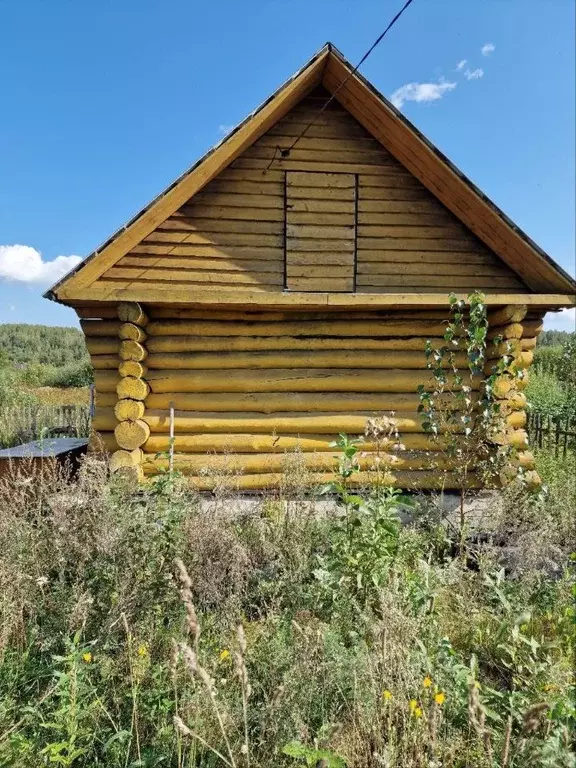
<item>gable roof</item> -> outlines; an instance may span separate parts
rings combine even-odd
[[[109,268],[213,179],[317,86],[321,85],[434,195],[466,226],[521,277],[535,294],[552,294],[538,302],[544,306],[567,306],[576,303],[576,282],[520,229],[434,146],[381,94],[352,66],[332,44],[328,43],[296,74],[166,190],[46,293],[45,297],[66,303],[73,303],[98,299],[89,287]]]

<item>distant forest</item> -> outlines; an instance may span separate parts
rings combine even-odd
[[[0,324],[0,394],[0,401],[5,400],[11,388],[52,386],[53,387],[87,386],[92,380],[92,371],[82,332],[78,328],[22,324]]]
[[[538,346],[565,346],[570,340],[574,338],[574,332],[554,330],[550,330],[546,331],[543,331],[538,338]]]
[[[0,350],[4,359],[17,367],[24,366],[31,363],[50,365],[60,367],[83,362],[89,360],[82,333],[78,328],[22,324],[6,324],[0,326]]]

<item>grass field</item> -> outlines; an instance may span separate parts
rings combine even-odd
[[[411,768],[574,767],[571,741],[575,719],[573,692],[574,578],[569,553],[576,548],[572,515],[576,504],[572,455],[565,464],[541,454],[538,467],[547,482],[547,492],[534,495],[516,482],[488,512],[495,538],[458,556],[452,535],[426,497],[415,497],[414,523],[402,528],[396,518],[400,499],[392,489],[373,488],[326,515],[315,515],[305,473],[295,454],[287,458],[285,492],[261,496],[250,509],[235,502],[233,477],[222,478],[215,495],[202,503],[177,477],[164,476],[140,489],[107,479],[105,465],[90,457],[76,482],[56,475],[32,481],[16,477],[0,483],[0,726],[0,764],[17,768],[58,764],[77,768],[141,766],[329,766]]]

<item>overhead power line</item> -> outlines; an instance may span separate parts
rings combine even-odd
[[[350,78],[352,78],[374,50],[381,42],[389,31],[396,23],[414,0],[406,0],[405,4],[395,15],[384,30],[365,53],[357,64],[331,95],[312,120],[308,123],[304,129],[296,138],[289,147],[283,149],[277,146],[274,154],[266,170],[270,168],[276,158],[278,151],[282,157],[287,157],[290,153],[327,108],[335,98],[339,91],[343,88]]]

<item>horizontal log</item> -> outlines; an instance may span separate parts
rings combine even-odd
[[[151,353],[147,360],[149,369],[192,370],[287,369],[314,369],[318,368],[331,369],[361,368],[368,369],[401,369],[426,371],[426,358],[422,351],[377,350],[362,351],[346,350],[302,352],[281,350],[283,351],[249,352],[179,353]],[[457,352],[454,356],[457,364],[466,367],[466,356]],[[441,364],[445,369],[450,365],[446,359]]]
[[[113,320],[82,319],[80,322],[81,328],[86,337],[90,337],[94,336],[101,337],[111,337],[118,338],[119,329],[121,324],[120,321]]]
[[[310,322],[259,322],[231,323],[215,321],[179,321],[157,320],[151,322],[148,330],[149,336],[173,336],[177,335],[194,336],[285,336],[302,337],[313,336],[350,337],[371,337],[380,336],[385,337],[444,336],[445,324],[432,321],[397,322],[379,321],[366,322],[342,320]]]
[[[486,350],[486,358],[489,360],[494,360],[506,356],[514,356],[518,355],[522,352],[521,341],[520,339],[507,339],[495,344],[492,343],[487,345]]]
[[[95,395],[95,403],[96,409],[103,408],[114,407],[117,401],[117,395],[114,388],[114,391],[106,392],[100,392],[96,390]]]
[[[301,393],[297,392],[271,393],[194,393],[169,392],[158,394],[150,394],[146,400],[146,407],[150,409],[165,410],[169,408],[172,401],[180,411],[214,412],[226,414],[230,412],[255,412],[269,414],[285,412],[312,413],[318,411],[331,411],[336,413],[362,411],[381,413],[386,411],[417,410],[420,400],[418,394],[398,393]],[[448,407],[458,407],[449,396],[441,397],[436,400]],[[522,395],[524,399],[517,407],[524,407],[526,398]]]
[[[352,414],[324,412],[317,412],[310,414],[295,412],[287,412],[265,415],[255,412],[233,412],[225,414],[214,412],[206,412],[199,415],[190,415],[190,412],[177,410],[174,414],[175,433],[218,433],[233,434],[244,433],[267,434],[285,433],[290,434],[333,434],[343,432],[350,434],[363,434],[368,419],[376,417],[373,412],[357,412]],[[152,410],[148,408],[143,416],[124,416],[125,419],[143,418],[148,424],[152,433],[169,433],[170,422],[168,410]],[[109,430],[115,427],[119,412],[123,413],[131,403],[143,405],[136,401],[123,400],[118,402],[116,409],[101,410],[94,421],[94,427],[101,430]],[[393,419],[400,434],[406,433],[423,432],[422,420],[416,412],[395,412]]]
[[[117,371],[99,370],[94,370],[94,379],[96,391],[101,393],[108,392],[115,392],[120,379]]]
[[[86,337],[86,345],[88,352],[92,355],[105,355],[110,354],[117,355],[120,347],[120,341],[118,338],[110,337]]]
[[[232,434],[198,433],[200,434],[176,434],[174,441],[175,451],[182,453],[207,453],[212,451],[246,453],[281,453],[287,450],[299,449],[304,452],[334,450],[329,446],[337,438],[337,434],[329,435],[325,434],[319,435],[308,434],[303,437],[290,435]],[[415,433],[402,436],[400,444],[408,450],[417,450],[440,451],[447,447],[448,441],[442,437],[435,440],[428,435]],[[169,450],[170,440],[168,435],[152,434],[143,448],[147,452],[157,453]],[[373,450],[375,444],[368,442],[359,443],[360,450]]]
[[[119,355],[122,360],[141,362],[146,359],[148,353],[145,347],[137,341],[126,340],[121,342],[119,351]]]
[[[148,317],[140,304],[136,302],[120,302],[118,305],[118,318],[123,323],[131,323],[144,328],[148,323]]]
[[[113,432],[118,422],[118,421],[114,415],[114,408],[97,408],[91,421],[91,425],[92,429],[98,432]]]
[[[119,362],[118,368],[119,376],[124,377],[145,378],[148,370],[146,366],[141,362],[129,360]]]
[[[175,411],[174,424],[176,433],[273,434],[279,433],[292,434],[333,434],[338,433],[363,434],[368,420],[380,416],[371,412],[357,412],[348,414],[327,412],[315,412],[311,414],[296,412],[283,412],[266,415],[255,412],[232,412],[224,414],[219,412],[208,412],[192,416],[186,411]],[[114,408],[98,408],[92,422],[93,428],[99,431],[114,431],[117,421],[144,419],[149,426],[152,434],[168,434],[170,426],[169,410],[146,410],[142,401],[124,399],[117,402]],[[422,425],[422,419],[417,413],[395,412],[392,418],[401,437],[407,433],[422,433],[426,431]],[[525,426],[527,417],[523,410],[515,410],[504,416],[509,427],[519,428]],[[447,425],[451,432],[462,431],[457,425]]]
[[[434,378],[428,370],[387,370],[385,376],[380,370],[352,369],[333,370],[320,368],[295,370],[285,369],[251,370],[230,370],[224,375],[218,371],[211,370],[193,371],[165,370],[150,370],[147,375],[147,381],[153,393],[180,392],[306,392],[365,392],[416,393],[420,384],[429,387],[434,385]],[[479,381],[473,383],[473,389],[479,388]],[[120,396],[130,397],[128,393]],[[139,396],[133,399],[144,399]]]
[[[89,447],[89,452],[107,452],[111,453],[119,449],[115,436],[113,432],[103,432],[93,431],[90,436]]]
[[[150,435],[150,429],[144,420],[140,419],[135,421],[123,421],[117,424],[114,430],[114,434],[119,447],[128,450],[133,450],[140,447],[147,441]]]
[[[121,325],[119,331],[119,338],[122,340],[129,340],[142,343],[147,339],[147,335],[143,328],[133,323],[128,322]]]
[[[252,310],[216,310],[212,308],[199,308],[180,306],[172,306],[152,305],[149,309],[151,320],[183,320],[251,322],[283,322],[295,320],[299,322],[314,321],[327,321],[344,320],[348,322],[352,320],[377,321],[389,320],[394,322],[420,320],[434,320],[441,322],[448,319],[449,313],[449,308],[429,309],[385,309],[368,311],[350,309],[343,312],[337,309],[321,311],[282,310],[268,311],[256,308]]]
[[[189,474],[198,475],[207,470],[215,472],[258,474],[263,473],[282,473],[290,461],[297,456],[297,461],[308,470],[336,471],[339,463],[333,450],[328,452],[298,453],[230,454],[176,454],[176,462]],[[450,470],[454,469],[455,460],[440,453],[418,452],[404,452],[397,455],[381,455],[369,454],[358,458],[359,467],[363,470],[415,470],[427,469]],[[165,457],[155,458],[155,454],[145,454],[145,461],[148,466],[146,471],[150,472],[152,468],[166,470],[169,466],[169,461]]]
[[[535,320],[525,320],[522,325],[523,325],[523,333],[522,337],[525,338],[537,337],[541,333],[543,329],[543,322],[540,318]]]
[[[394,472],[388,480],[397,487],[409,490],[449,490],[461,488],[461,479],[457,474],[448,472],[424,472]],[[285,474],[276,474],[239,475],[230,479],[231,487],[238,490],[262,490],[281,487],[285,481]],[[190,484],[198,491],[211,491],[219,481],[205,476],[200,477],[190,477]],[[360,486],[371,486],[374,481],[374,473],[360,472],[351,477],[351,485]],[[333,473],[318,473],[309,474],[309,482],[311,487],[329,482],[335,478]],[[482,488],[482,481],[474,476],[469,476],[467,488]],[[174,467],[185,473],[185,467],[176,463]]]
[[[149,353],[220,352],[280,350],[320,350],[324,351],[332,349],[345,350],[397,350],[401,351],[420,350],[423,354],[427,343],[427,337],[381,338],[325,337],[315,338],[311,337],[271,336],[258,337],[250,336],[212,336],[205,338],[197,336],[160,336],[149,338],[146,345]],[[442,338],[436,337],[429,339],[434,347],[441,347],[445,343]]]
[[[91,355],[91,364],[94,370],[113,370],[117,369],[118,365],[118,359],[117,355],[107,355],[100,354],[96,355]]]
[[[92,305],[88,305],[74,306],[74,310],[80,319],[91,319],[93,320],[110,319],[117,320],[117,310],[115,305],[103,305],[100,301]]]
[[[116,391],[119,399],[124,399],[145,400],[150,390],[149,386],[145,380],[134,377],[128,376],[120,379],[119,380],[116,387]]]
[[[525,317],[527,313],[527,305],[509,305],[499,309],[488,312],[488,320],[490,327],[498,326],[521,322]]]

